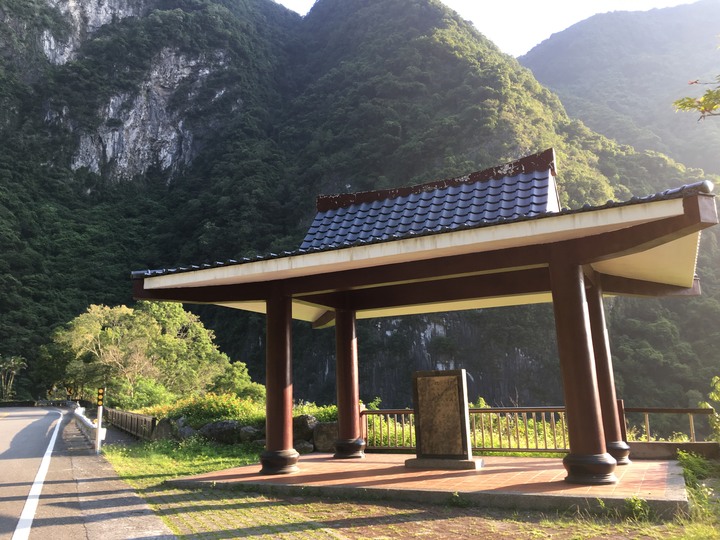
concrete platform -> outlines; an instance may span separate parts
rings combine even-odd
[[[298,494],[369,500],[386,499],[486,506],[498,508],[514,508],[550,511],[580,511],[599,512],[608,509],[624,510],[627,498],[643,499],[657,516],[668,518],[689,512],[688,501],[681,467],[676,461],[642,460],[615,469],[619,482],[613,485],[582,486],[564,482],[566,472],[559,458],[506,457],[484,456],[484,467],[476,470],[433,470],[411,469],[404,466],[405,460],[415,456],[404,454],[368,454],[362,459],[342,460],[333,458],[331,454],[316,453],[301,456],[298,473],[270,476],[259,474],[260,465],[252,465],[166,481],[170,485],[187,488],[210,487],[274,494]]]

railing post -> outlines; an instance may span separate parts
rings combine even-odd
[[[625,415],[624,399],[618,399],[617,402],[618,418],[619,420],[622,439],[623,441],[627,442],[627,421]]]
[[[694,424],[694,420],[693,415],[694,414],[690,413],[688,415],[689,419],[690,433],[691,442],[696,442]]]
[[[649,419],[649,413],[646,412],[645,414],[644,412],[645,430],[646,432],[647,442],[651,442],[650,426]]]
[[[485,415],[486,414],[482,413],[480,414],[481,434],[481,443],[484,448],[485,446],[485,419],[484,421]],[[492,434],[491,432],[491,436],[492,438]]]

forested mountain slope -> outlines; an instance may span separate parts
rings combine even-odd
[[[595,131],[641,150],[649,149],[662,152],[689,166],[702,168],[714,174],[720,173],[720,122],[698,122],[697,115],[675,112],[672,102],[687,95],[700,96],[705,88],[701,86],[688,86],[689,81],[713,82],[720,69],[720,3],[715,0],[702,0],[693,4],[641,12],[615,12],[596,15],[552,36],[520,58],[520,63],[531,69],[538,80],[558,94],[569,114],[580,119]]]
[[[398,186],[467,173],[506,162],[552,146],[558,152],[562,203],[571,207],[621,200],[704,178],[703,174],[657,154],[639,153],[597,134],[567,116],[557,97],[461,18],[434,0],[319,0],[306,18],[300,17],[269,0],[28,0],[0,0],[3,39],[0,51],[0,137],[0,282],[0,354],[21,354],[31,361],[23,389],[34,396],[58,381],[57,362],[43,348],[53,328],[68,321],[92,303],[130,303],[129,270],[226,259],[297,247],[312,217],[316,194]],[[496,403],[559,403],[561,396],[550,306],[529,307],[367,322],[360,327],[361,395],[366,401],[380,395],[385,405],[410,405],[411,371],[442,365],[468,368],[472,394]],[[617,327],[616,350],[620,384],[637,404],[687,405],[688,392],[704,393],[714,369],[704,353],[720,346],[720,336],[696,319],[717,315],[716,245],[708,243],[702,269],[707,295],[693,312],[687,302],[614,301],[609,315]],[[295,327],[296,397],[320,401],[334,400],[333,332]],[[199,313],[216,330],[224,352],[245,362],[256,379],[263,380],[264,320],[227,310],[204,308]],[[658,363],[665,367],[655,389],[635,389],[637,371],[655,374]]]

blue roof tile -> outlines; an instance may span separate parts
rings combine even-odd
[[[399,239],[410,234],[420,234],[426,232],[439,232],[446,228],[471,227],[519,217],[532,217],[559,210],[557,203],[558,199],[554,179],[555,167],[553,150],[549,150],[516,162],[466,176],[407,188],[322,197],[318,197],[318,212],[302,244],[300,249],[325,249],[393,238]]]

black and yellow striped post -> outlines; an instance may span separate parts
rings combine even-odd
[[[98,388],[97,393],[97,406],[96,429],[95,446],[96,454],[99,454],[101,446],[102,436],[101,437],[102,429],[103,405],[104,401],[105,389],[103,388]]]

